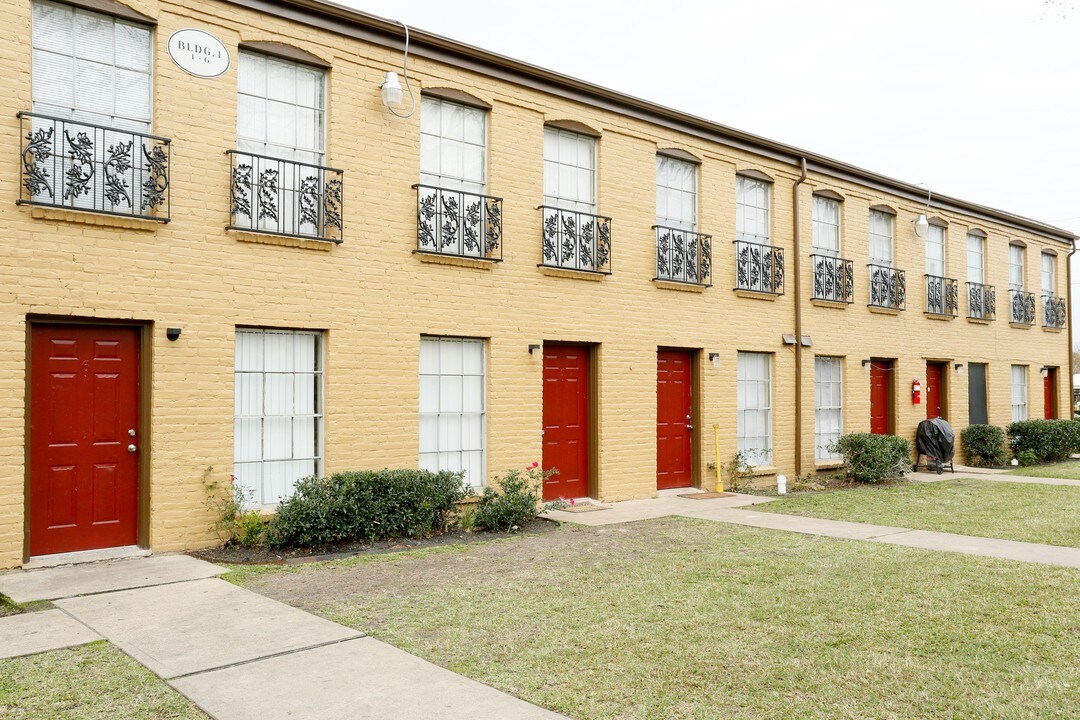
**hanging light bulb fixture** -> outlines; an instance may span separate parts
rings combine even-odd
[[[927,190],[927,200],[925,208],[913,222],[915,234],[919,237],[925,237],[929,227],[929,223],[927,215],[932,196],[931,189],[924,183],[917,183],[916,187],[921,186],[925,186]]]
[[[404,92],[396,71],[388,71],[380,87],[383,105],[395,116],[401,118],[407,118],[412,116],[416,108],[415,98],[409,82],[407,67],[408,63],[409,41],[409,28],[405,23],[398,21],[404,29],[405,35],[405,40],[403,66]],[[406,114],[398,111],[402,104],[405,90],[410,95],[410,109]]]

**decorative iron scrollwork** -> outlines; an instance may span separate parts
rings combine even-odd
[[[50,126],[33,130],[25,135],[26,142],[21,153],[23,172],[22,185],[32,197],[47,194],[51,199],[54,195],[53,189],[48,179],[50,175],[46,167],[48,160],[52,157],[53,139],[55,127]]]
[[[774,294],[783,294],[785,269],[783,251],[780,247],[745,241],[735,241],[736,251],[736,290]]]
[[[968,281],[968,318],[982,320],[994,320],[996,316],[996,289],[992,286]]]
[[[872,264],[868,266],[870,271],[870,306],[899,310],[904,310],[906,305],[906,279],[904,271],[885,266]]]
[[[1010,322],[1014,324],[1029,325],[1034,325],[1036,316],[1036,307],[1035,298],[1033,293],[1020,290],[1010,289]]]
[[[958,296],[957,283],[956,279],[930,275],[926,275],[926,312],[929,314],[945,316],[956,316],[958,311]]]
[[[324,212],[323,219],[325,228],[337,228],[337,238],[340,239],[343,228],[342,214],[343,200],[343,182],[339,177],[328,180],[324,186]]]
[[[711,259],[711,247],[710,236],[682,229],[656,225],[657,249],[657,279],[669,281],[703,285],[710,285]]]
[[[104,195],[113,206],[120,205],[123,201],[130,209],[133,205],[128,190],[130,185],[124,176],[132,167],[132,160],[131,153],[133,146],[133,140],[126,143],[119,142],[109,146],[108,153],[104,166],[105,184]]]
[[[243,163],[233,167],[232,171],[231,194],[231,215],[236,216],[243,216],[252,219],[251,190],[251,181],[253,169],[250,164]]]
[[[1062,328],[1065,326],[1067,314],[1065,300],[1052,295],[1043,295],[1043,326],[1051,328]]]
[[[589,213],[567,210],[549,206],[540,206],[543,215],[542,228],[542,253],[544,265],[606,274],[610,272],[611,244],[610,218]]]
[[[848,303],[853,302],[853,261],[829,255],[816,255],[811,255],[813,266],[813,286],[812,299]]]
[[[230,212],[231,218],[229,228],[298,237],[340,241],[342,224],[342,187],[341,171],[312,164],[232,150],[228,152],[232,160],[232,172]]]
[[[491,260],[501,260],[502,221],[501,199],[463,191],[418,184],[413,187],[417,190],[417,251]]]
[[[165,194],[169,186],[168,169],[168,155],[160,145],[155,144],[149,151],[144,144],[142,150],[148,170],[146,179],[142,185],[143,190],[142,209],[151,210],[165,203]]]
[[[90,193],[91,189],[90,184],[95,173],[93,161],[93,143],[85,132],[77,132],[73,139],[66,129],[63,135],[69,147],[70,163],[65,174],[66,180],[63,200],[75,199]]]

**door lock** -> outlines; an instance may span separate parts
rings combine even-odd
[[[137,449],[136,445],[132,444],[128,444],[130,445],[127,448],[128,452],[130,453],[134,453],[138,450]]]
[[[135,437],[136,435],[136,430],[134,429],[129,429],[128,434],[131,437]]]

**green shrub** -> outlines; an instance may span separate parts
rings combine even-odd
[[[1006,447],[1006,435],[1003,429],[993,425],[977,424],[966,427],[961,433],[961,442],[965,455],[967,464],[974,466],[1004,465],[1008,460]]]
[[[909,440],[897,436],[862,433],[854,433],[842,436],[830,449],[843,455],[847,477],[859,482],[874,483],[888,479],[902,477],[911,469],[911,444]]]
[[[1052,420],[1036,419],[1013,422],[1007,428],[1010,447],[1017,459],[1021,460],[1021,454],[1030,453],[1024,457],[1034,457],[1034,463],[1061,461],[1067,459],[1071,453],[1080,451],[1080,422],[1072,420]]]
[[[415,470],[343,471],[326,478],[311,477],[298,482],[291,497],[281,502],[267,530],[267,543],[272,546],[315,547],[338,541],[351,540],[373,541],[386,538],[425,535],[444,530],[457,502],[469,494],[462,484],[462,473]]]
[[[486,529],[496,532],[508,532],[520,527],[523,523],[536,517],[541,511],[543,481],[558,471],[553,470],[543,471],[536,462],[522,471],[511,470],[497,480],[499,490],[489,486],[484,489],[472,518],[473,526],[478,529]]]
[[[1034,451],[1030,450],[1024,450],[1017,454],[1017,461],[1020,466],[1025,466],[1025,467],[1034,465],[1038,463],[1038,457]]]
[[[235,476],[230,476],[230,481],[227,486],[217,481],[203,480],[207,495],[207,507],[216,515],[214,527],[226,546],[237,545],[244,547],[254,547],[263,543],[267,527],[267,519],[259,512],[251,508],[254,493],[250,490],[245,490],[236,480]]]

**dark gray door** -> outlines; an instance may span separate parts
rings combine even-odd
[[[988,424],[986,387],[986,363],[968,363],[968,372],[969,424]]]

